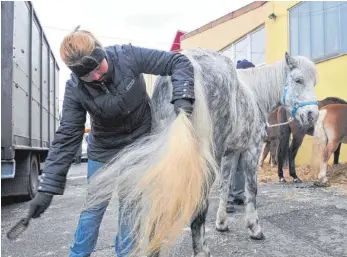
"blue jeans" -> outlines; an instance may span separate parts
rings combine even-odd
[[[245,200],[245,195],[244,197],[245,189],[245,176],[244,172],[240,169],[238,168],[236,171],[233,182],[235,183],[231,184],[231,182],[229,185],[228,202],[232,203],[235,199],[241,200]]]
[[[86,257],[91,255],[95,248],[97,241],[99,232],[99,228],[104,214],[109,202],[105,202],[93,208],[83,211],[80,215],[79,222],[77,226],[73,243],[70,249],[70,253],[69,257]],[[131,229],[130,221],[126,220],[124,216],[123,217],[122,224],[118,223],[118,228],[120,228],[121,233],[117,233],[115,240],[115,252],[117,257],[122,257],[126,256],[131,248],[131,244],[132,240],[130,236],[129,236]],[[88,160],[88,172],[87,177],[88,181],[91,176],[100,168],[104,165],[104,163]],[[122,209],[121,199],[120,198],[119,209],[119,213],[121,213]]]

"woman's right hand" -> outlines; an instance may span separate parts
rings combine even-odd
[[[29,212],[29,216],[34,219],[40,217],[43,212],[49,207],[53,198],[53,195],[48,193],[42,192],[37,192],[36,196],[34,198],[30,203]]]

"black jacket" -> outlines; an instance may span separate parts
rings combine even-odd
[[[173,85],[173,96],[172,101],[182,98],[188,98],[194,101],[194,74],[193,67],[187,57],[181,54],[136,47],[128,45],[105,47],[109,68],[105,82],[101,84],[84,83],[73,74],[66,84],[61,121],[50,149],[40,181],[38,191],[56,194],[63,194],[66,180],[66,176],[83,137],[86,119],[86,111],[91,115],[91,130],[88,141],[88,158],[100,162],[106,162],[111,158],[122,148],[131,143],[136,139],[151,131],[151,111],[145,83],[142,73],[165,76],[170,75]]]

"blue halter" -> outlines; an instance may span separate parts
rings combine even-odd
[[[298,109],[299,108],[304,106],[313,105],[318,105],[318,101],[313,101],[301,102],[297,101],[293,93],[292,99],[292,103],[293,109],[291,111],[291,117],[295,118],[294,117]],[[282,104],[286,104],[286,96],[288,89],[288,85],[286,85],[284,89],[282,101]]]

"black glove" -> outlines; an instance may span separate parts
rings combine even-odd
[[[42,192],[37,192],[36,196],[35,197],[30,203],[29,213],[29,217],[36,218],[40,217],[40,216],[49,206],[50,205],[53,198],[53,195],[48,193]]]
[[[192,114],[193,110],[193,106],[190,100],[188,99],[177,99],[174,103],[174,109],[177,115],[179,114],[181,108],[182,109],[188,114],[186,115],[190,116]]]

